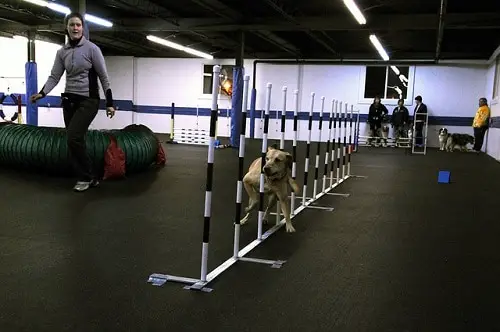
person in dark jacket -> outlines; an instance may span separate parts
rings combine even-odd
[[[382,120],[388,113],[386,106],[381,103],[380,97],[376,96],[373,103],[370,105],[368,117],[368,122],[370,126],[370,137],[368,140],[368,144],[372,145],[373,139],[375,137],[377,137],[377,144],[381,143],[380,142],[380,130],[382,126]]]
[[[415,96],[416,105],[413,116],[415,120],[416,118],[415,125],[415,145],[421,147],[423,146],[423,130],[425,123],[425,116],[422,115],[424,115],[428,113],[427,106],[422,102],[422,98],[419,94],[416,98]],[[415,116],[420,113],[422,116]]]
[[[407,127],[409,120],[409,113],[408,109],[404,105],[404,99],[400,99],[398,102],[398,107],[394,108],[391,119],[391,124],[394,129],[396,145],[397,147],[399,142],[400,138],[405,138],[407,137],[406,133]]]

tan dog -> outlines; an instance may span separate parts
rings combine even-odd
[[[266,161],[263,168],[265,181],[264,188],[264,193],[268,198],[268,203],[262,223],[267,223],[270,210],[276,203],[277,198],[280,203],[281,209],[286,221],[286,232],[296,232],[291,222],[290,202],[288,196],[288,186],[297,194],[300,192],[300,188],[291,176],[292,156],[290,153],[282,151],[274,147],[269,147],[266,154]],[[246,214],[244,218],[240,220],[240,224],[245,224],[248,220],[251,211],[258,207],[260,191],[260,186],[261,164],[262,158],[259,157],[252,162],[247,173],[242,180],[246,191],[249,197],[249,202],[248,206],[245,210]]]

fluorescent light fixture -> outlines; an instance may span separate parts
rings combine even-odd
[[[28,2],[36,5],[45,7],[47,4],[47,2],[42,0],[25,0],[23,1]]]
[[[400,73],[399,69],[395,66],[391,66],[391,68],[398,77],[400,74]]]
[[[354,1],[355,0],[343,0],[344,4],[349,10],[359,24],[362,25],[366,24],[366,19],[359,8]]]
[[[111,28],[113,25],[113,23],[104,19],[100,18],[90,14],[85,14],[85,20],[99,25],[102,26]]]
[[[46,7],[54,11],[58,12],[62,14],[67,15],[71,13],[71,11],[68,7],[58,4],[54,2],[47,2]]]
[[[67,15],[71,12],[70,8],[51,1],[39,0],[23,0],[27,2],[44,7],[46,7],[54,11],[62,14]],[[85,14],[85,20],[105,27],[112,27],[113,23],[104,19],[95,16],[90,14]]]
[[[190,48],[167,40],[162,38],[157,37],[152,35],[148,35],[146,38],[151,41],[162,45],[165,46],[179,50],[190,54],[198,56],[203,58],[212,60],[213,56],[209,54]]]
[[[369,38],[371,42],[378,52],[384,61],[388,61],[389,60],[389,56],[376,36],[377,35],[372,34]]]

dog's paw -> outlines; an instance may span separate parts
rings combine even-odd
[[[249,218],[249,214],[247,213],[244,218],[243,217],[240,221],[240,225],[242,225],[246,224]]]
[[[295,232],[295,228],[290,224],[286,224],[286,231],[287,233],[291,233]]]

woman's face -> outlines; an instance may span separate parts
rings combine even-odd
[[[375,104],[379,104],[380,103],[380,99],[379,98],[375,98],[374,102],[375,100]]]
[[[83,28],[82,21],[77,17],[73,17],[68,20],[67,29],[69,35],[72,40],[75,40],[81,38],[83,33]]]
[[[400,100],[398,103],[399,106],[403,106],[404,102],[403,104],[403,101]]]

